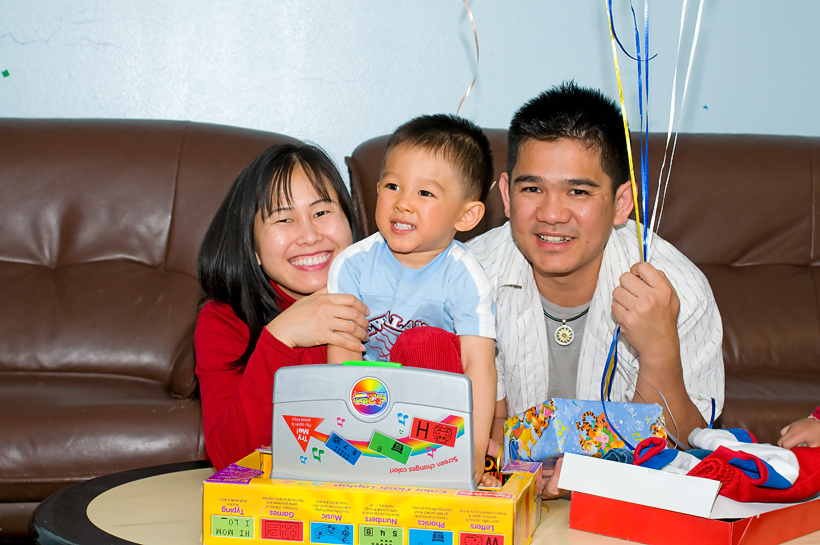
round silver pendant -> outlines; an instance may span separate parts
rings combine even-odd
[[[554,336],[555,341],[562,346],[568,346],[573,342],[574,338],[574,332],[570,326],[564,323],[556,329]]]

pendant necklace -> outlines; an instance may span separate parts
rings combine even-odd
[[[560,319],[551,315],[544,310],[543,312],[546,317],[557,322],[561,322],[561,325],[555,330],[554,338],[557,343],[562,346],[568,346],[573,342],[575,335],[573,329],[567,324],[582,317],[588,313],[590,307],[587,307],[586,309],[576,316],[566,319]]]

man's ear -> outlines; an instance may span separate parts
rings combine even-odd
[[[628,181],[620,185],[616,190],[614,202],[615,210],[613,225],[620,225],[625,223],[628,219],[633,209],[633,200],[631,190],[631,183]]]
[[[505,215],[509,220],[510,216],[510,190],[509,179],[508,174],[505,172],[501,174],[498,184],[504,206]]]
[[[485,204],[479,201],[470,201],[464,205],[464,210],[461,216],[455,225],[456,231],[464,232],[469,231],[475,227],[480,222],[484,215],[485,211]]]

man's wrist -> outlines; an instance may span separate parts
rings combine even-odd
[[[639,371],[645,375],[650,376],[651,381],[653,377],[659,382],[683,386],[683,373],[682,364],[679,353],[670,350],[659,352],[651,352],[643,353],[639,352]]]

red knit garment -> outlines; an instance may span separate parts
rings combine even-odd
[[[642,465],[647,461],[667,449],[667,443],[665,439],[653,436],[643,440],[636,447],[633,454],[633,465]]]
[[[247,325],[235,315],[230,306],[210,300],[200,312],[195,332],[196,369],[202,401],[203,425],[207,455],[218,470],[239,460],[259,447],[271,444],[273,376],[279,368],[286,366],[327,363],[326,346],[303,348],[289,348],[264,329],[244,371],[233,367],[233,363],[246,349],[249,333]],[[277,289],[286,301],[282,310],[290,307],[294,300]]]
[[[775,489],[756,486],[752,483],[752,479],[741,470],[711,455],[706,458],[690,471],[687,475],[721,481],[722,485],[719,494],[736,501],[747,502],[782,503],[797,502],[810,497],[820,492],[820,447],[795,447],[791,450],[797,458],[799,465],[799,476],[793,485],[786,489]]]
[[[390,360],[405,366],[463,374],[461,355],[460,341],[457,335],[436,327],[414,327],[403,332],[398,336],[390,352]]]

